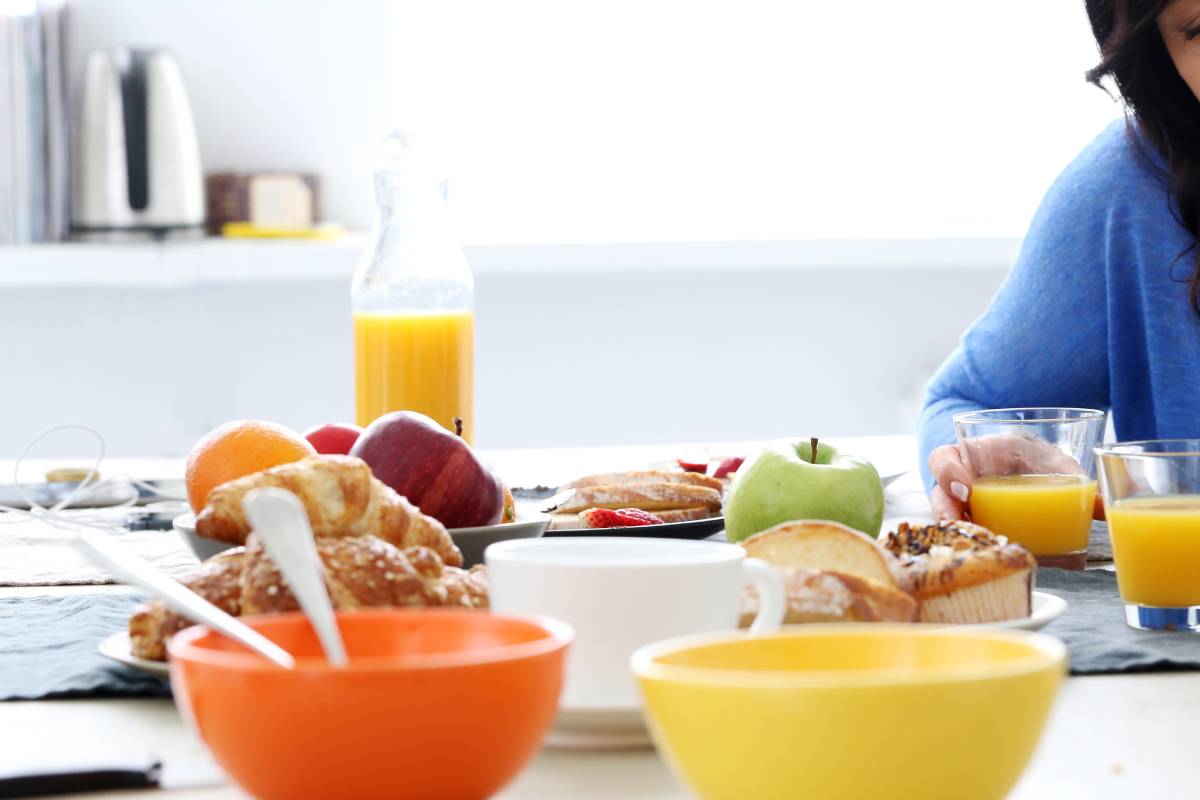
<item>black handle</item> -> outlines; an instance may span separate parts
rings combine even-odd
[[[0,773],[0,800],[63,794],[138,788],[153,788],[159,786],[161,763],[154,762],[144,767],[122,766],[88,768],[70,771],[19,774],[15,773]]]
[[[120,76],[124,128],[128,199],[130,207],[136,211],[144,211],[149,204],[148,99],[147,95],[146,52],[134,50],[128,63]]]

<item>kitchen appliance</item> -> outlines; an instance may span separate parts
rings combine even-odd
[[[66,37],[67,9],[65,0],[12,0],[0,3],[0,245],[61,240],[66,237],[68,224],[68,127],[66,101]]]
[[[73,177],[71,227],[73,238],[104,240],[202,236],[205,216],[204,186],[194,121],[177,59],[167,50],[114,47],[91,52],[85,62]]]

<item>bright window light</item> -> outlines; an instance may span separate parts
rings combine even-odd
[[[1040,198],[1058,171],[1120,111],[1103,92],[1084,83],[1083,73],[1097,58],[1082,2],[1023,0],[989,3],[958,0],[795,2],[634,0],[477,2],[412,0],[395,4],[388,96],[393,117],[439,143],[451,177],[451,200],[465,244],[1021,236]]]

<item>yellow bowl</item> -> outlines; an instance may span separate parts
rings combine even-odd
[[[943,798],[1002,798],[1013,787],[1034,751],[1066,666],[1066,650],[1056,638],[1017,631],[977,631],[852,624],[786,628],[778,634],[756,637],[735,633],[697,635],[649,645],[636,652],[631,661],[645,700],[647,722],[660,752],[676,772],[704,799],[873,798],[936,800]]]

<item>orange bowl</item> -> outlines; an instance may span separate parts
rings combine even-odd
[[[555,619],[507,616],[476,611],[389,609],[338,614],[338,620],[351,663],[344,669],[329,666],[305,617],[299,614],[262,615],[242,620],[293,654],[298,662],[293,670],[279,668],[208,628],[192,627],[176,635],[168,644],[171,682],[177,704],[229,777],[257,798],[342,797],[365,798],[483,798],[492,795],[513,778],[536,751],[553,721],[562,680],[565,651],[573,636],[570,626]]]

